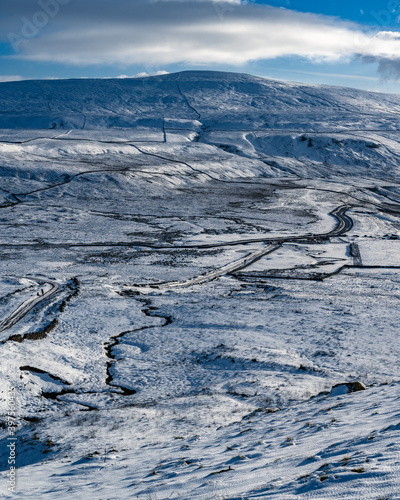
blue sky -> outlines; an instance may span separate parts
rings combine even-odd
[[[375,1],[322,0],[274,0],[268,1],[210,0],[3,0],[0,9],[0,80],[51,78],[112,77],[180,71],[186,69],[207,69],[243,72],[286,80],[349,86],[371,90],[400,93],[400,0]]]
[[[331,16],[335,16],[370,26],[382,25],[382,21],[386,27],[398,28],[399,24],[397,19],[400,13],[400,2],[381,1],[371,0],[360,1],[346,0],[309,0],[305,1],[299,0],[273,0],[269,1],[259,1],[256,3],[265,4],[277,7],[282,7],[303,12],[312,12]]]

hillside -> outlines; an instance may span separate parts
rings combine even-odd
[[[93,129],[115,127],[132,127],[143,124],[158,126],[161,119],[176,119],[202,122],[203,127],[218,128],[222,125],[234,129],[306,128],[321,131],[328,125],[336,125],[339,117],[341,127],[348,125],[364,128],[374,127],[398,128],[400,105],[400,96],[372,93],[346,88],[285,83],[241,74],[199,71],[190,71],[180,73],[146,78],[90,80],[53,80],[0,83],[0,100],[1,128],[51,128],[55,125],[59,128]],[[296,122],[288,118],[295,113]]]

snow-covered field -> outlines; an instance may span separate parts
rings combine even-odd
[[[400,323],[400,141],[400,97],[347,89],[290,84],[230,73],[190,72],[142,79],[20,82],[0,84],[0,284],[1,498],[52,499],[247,499],[400,499],[400,377],[398,327]],[[10,479],[14,443],[16,454],[16,492]]]

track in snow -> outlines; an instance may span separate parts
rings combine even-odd
[[[48,298],[54,294],[58,291],[60,287],[57,283],[53,281],[47,280],[28,278],[23,278],[25,279],[46,285],[45,288],[41,288],[39,292],[34,296],[28,299],[21,304],[4,320],[0,324],[0,333],[5,331],[9,329],[17,323],[22,319],[38,304]]]

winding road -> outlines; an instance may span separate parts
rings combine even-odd
[[[209,248],[261,242],[268,246],[255,251],[236,261],[209,272],[185,281],[180,281],[150,284],[128,286],[124,289],[135,289],[138,291],[146,292],[156,289],[161,289],[165,290],[180,287],[190,286],[204,283],[245,268],[278,248],[284,243],[296,241],[306,243],[313,243],[327,240],[332,237],[338,237],[349,231],[353,225],[353,220],[345,213],[352,207],[347,205],[341,205],[328,214],[337,219],[337,224],[334,229],[326,233],[311,235],[277,238],[273,240],[259,239],[249,239],[232,242],[227,242],[223,244],[211,244],[194,246],[195,249],[205,248]],[[187,246],[169,247],[167,248],[191,248]]]
[[[353,220],[345,213],[354,206],[342,205],[333,210],[329,215],[333,216],[338,222],[334,229],[326,233],[270,238],[260,237],[234,240],[217,243],[190,244],[172,245],[159,245],[152,243],[138,240],[126,241],[101,241],[86,243],[75,242],[63,243],[52,243],[48,242],[32,243],[0,243],[0,247],[7,248],[70,248],[123,247],[139,247],[148,248],[156,250],[193,249],[208,249],[242,245],[252,243],[262,243],[275,245],[294,241],[310,243],[327,240],[332,237],[337,237],[342,235],[351,229],[353,225]]]
[[[7,318],[0,323],[0,333],[5,331],[9,329],[13,326],[29,313],[35,306],[57,292],[60,288],[59,284],[54,281],[39,279],[41,280],[30,278],[23,278],[30,281],[45,285],[45,287],[40,289],[38,293],[35,296],[31,297],[18,306]]]
[[[330,214],[335,217],[338,222],[337,226],[334,230],[329,233],[327,233],[330,237],[339,236],[349,231],[353,226],[353,220],[345,213],[352,207],[344,205],[333,210]]]

